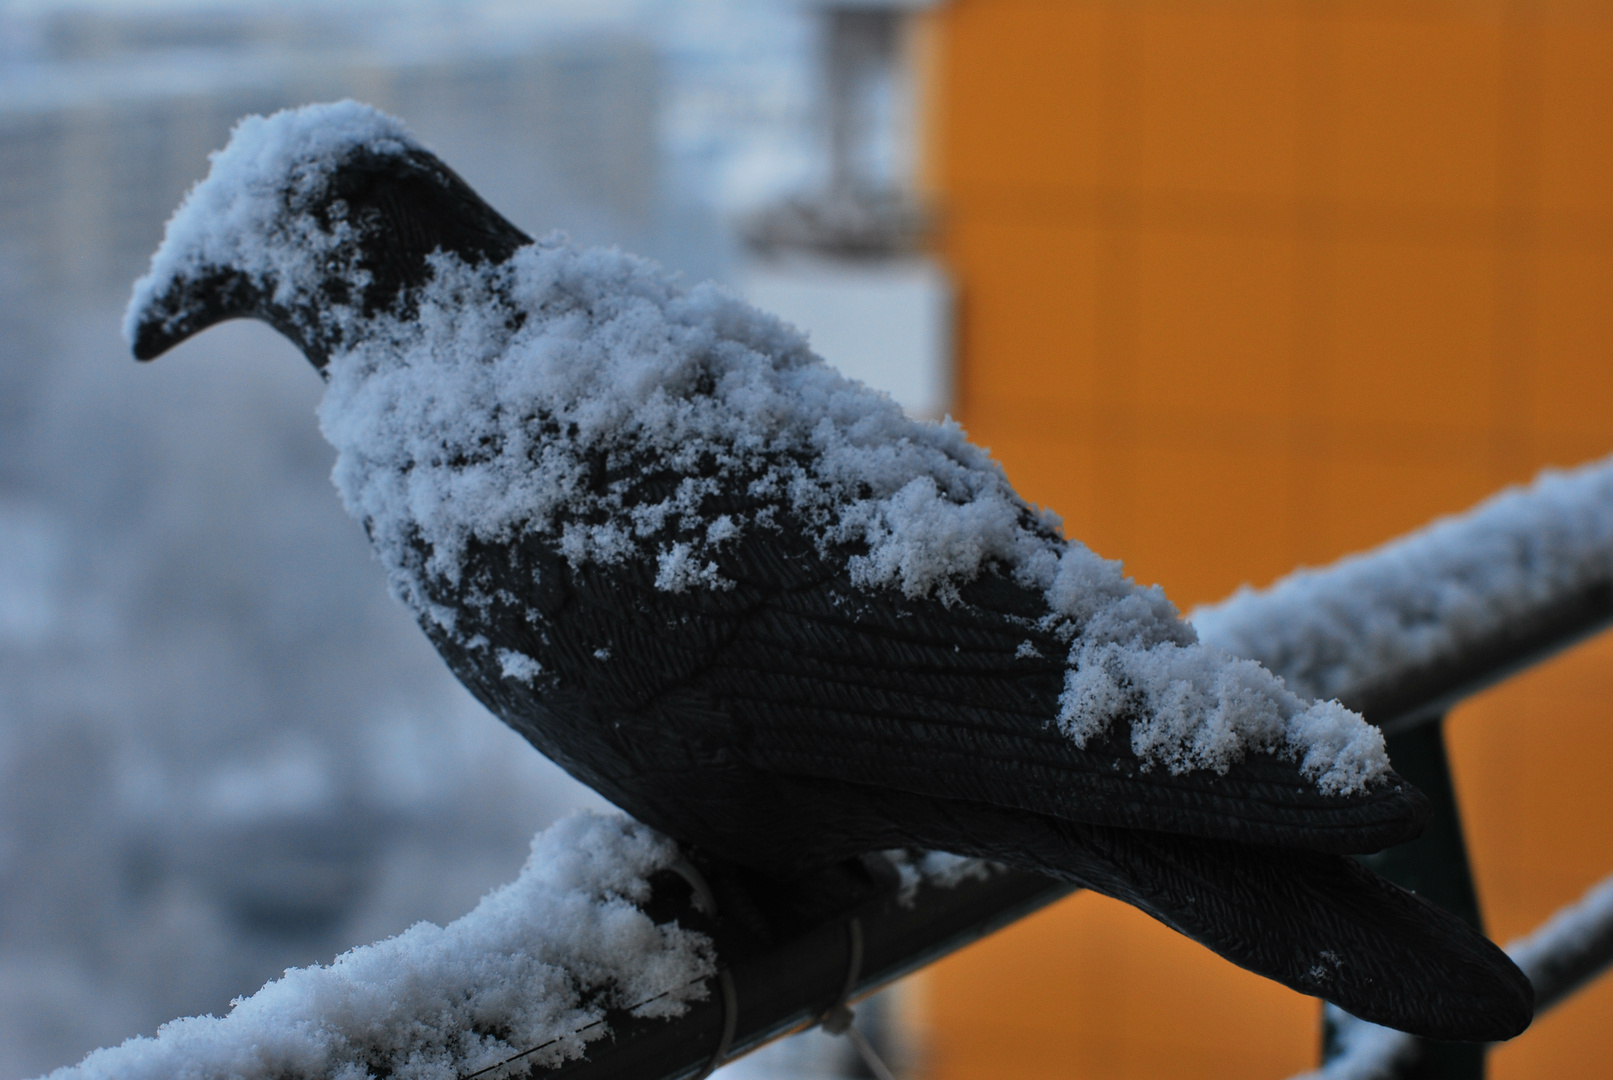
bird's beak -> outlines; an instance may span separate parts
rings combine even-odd
[[[245,273],[230,268],[208,267],[197,273],[173,278],[158,290],[132,304],[125,324],[135,359],[149,362],[192,336],[220,322],[238,318],[261,319],[293,341],[321,373],[328,358],[326,347],[301,331],[288,312],[272,302],[272,288]]]
[[[128,323],[133,354],[139,361],[149,361],[210,326],[233,318],[261,316],[265,298],[263,288],[243,273],[225,268],[209,268],[199,273],[174,278],[130,312]]]

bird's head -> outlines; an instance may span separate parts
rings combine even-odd
[[[213,155],[209,176],[193,188],[170,220],[149,272],[135,284],[123,328],[138,360],[150,360],[211,325],[233,318],[260,318],[291,339],[321,372],[331,354],[353,338],[362,319],[407,304],[410,290],[430,279],[432,252],[452,252],[468,262],[502,261],[531,239],[493,210],[460,178],[409,134],[401,122],[359,102],[347,101],[246,118],[237,125],[228,146]]]

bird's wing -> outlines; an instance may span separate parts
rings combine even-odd
[[[1529,1022],[1529,987],[1501,952],[1460,922],[1377,878],[1337,852],[1395,842],[1422,817],[1421,797],[1395,778],[1346,799],[1322,796],[1287,760],[1259,755],[1220,773],[1143,770],[1121,731],[1080,748],[1055,723],[1066,649],[1053,635],[1035,628],[1041,597],[998,576],[983,574],[952,606],[860,587],[798,531],[756,532],[727,551],[720,567],[728,586],[657,590],[652,565],[568,566],[550,550],[532,627],[544,624],[564,694],[588,701],[587,720],[641,744],[628,781],[608,795],[698,844],[703,810],[736,825],[711,849],[754,866],[801,869],[836,845],[814,848],[798,817],[822,815],[818,831],[858,830],[858,811],[906,828],[908,842],[996,858],[1081,884],[1132,903],[1241,966],[1379,1021],[1441,1039],[1509,1038]],[[508,581],[530,580],[529,543],[498,553]],[[735,770],[772,778],[738,803],[719,789]],[[512,648],[527,647],[519,636],[499,637],[523,621],[501,616],[475,627]],[[677,809],[658,802],[664,774],[675,778]],[[521,706],[500,712],[521,728]]]
[[[1125,722],[1080,746],[1056,723],[1070,647],[1036,622],[1047,611],[1042,595],[1001,575],[984,573],[952,604],[854,585],[843,567],[794,530],[754,532],[725,553],[720,567],[729,587],[656,590],[646,572],[585,571],[574,576],[578,603],[567,606],[587,619],[588,628],[573,628],[580,650],[611,635],[615,652],[656,677],[624,680],[621,673],[580,662],[574,670],[592,682],[588,696],[628,712],[657,711],[670,699],[699,702],[702,713],[726,718],[723,740],[752,767],[769,772],[1022,811],[1072,821],[1335,852],[1374,851],[1417,835],[1426,819],[1426,800],[1396,776],[1348,796],[1325,795],[1292,762],[1272,753],[1252,754],[1223,774],[1203,769],[1180,773],[1147,764],[1133,752]]]

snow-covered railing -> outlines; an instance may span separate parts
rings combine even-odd
[[[1604,461],[1570,472],[1546,471],[1530,487],[1507,490],[1471,510],[1325,568],[1299,570],[1264,591],[1244,589],[1219,604],[1198,608],[1191,617],[1203,640],[1263,663],[1302,695],[1341,700],[1389,733],[1441,715],[1453,704],[1613,622],[1613,462]]]
[[[1509,944],[1507,950],[1535,987],[1538,1008],[1543,1010],[1559,1003],[1602,973],[1613,961],[1613,875],[1609,875],[1575,904],[1561,910],[1530,934]]]
[[[1070,893],[1070,886],[970,860],[896,853],[847,864],[784,890],[729,866],[692,865],[671,842],[623,819],[582,815],[560,823],[534,840],[534,855],[518,881],[491,894],[472,913],[444,928],[423,924],[389,941],[354,950],[326,966],[292,971],[222,1016],[181,1020],[53,1074],[53,1080],[195,1076],[497,1080],[518,1076],[586,1080],[686,1080],[790,1031]],[[1429,793],[1437,808],[1429,836],[1407,847],[1414,859],[1447,860],[1455,889],[1418,888],[1456,910],[1472,893],[1436,722],[1451,703],[1578,640],[1613,620],[1613,463],[1603,463],[1501,494],[1475,510],[1326,569],[1301,571],[1266,591],[1247,591],[1192,616],[1205,641],[1263,661],[1303,693],[1337,698],[1390,725],[1390,750],[1398,768]],[[1549,1008],[1613,962],[1613,878],[1510,949]],[[1333,1079],[1395,1076],[1427,1050],[1425,1043],[1339,1015],[1334,1025],[1336,1054],[1320,1075]],[[1432,762],[1418,776],[1402,762]]]
[[[1480,919],[1438,722],[1455,703],[1613,624],[1613,463],[1611,459],[1567,472],[1546,471],[1531,486],[1505,491],[1467,512],[1326,568],[1298,571],[1264,591],[1244,590],[1191,616],[1203,640],[1259,661],[1304,695],[1339,699],[1385,730],[1395,768],[1430,795],[1436,815],[1423,839],[1370,860],[1379,871],[1476,923]],[[1545,1011],[1613,965],[1613,877],[1509,949],[1536,989],[1538,1011]],[[1328,1008],[1333,1056],[1315,1078],[1362,1080],[1410,1075],[1425,1054],[1441,1055],[1441,1074],[1451,1079],[1483,1075],[1481,1051],[1436,1046],[1360,1021]]]

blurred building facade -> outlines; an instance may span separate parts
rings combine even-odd
[[[529,230],[569,229],[583,242],[617,242],[637,248],[651,247],[659,174],[657,53],[646,39],[622,33],[495,42],[430,41],[430,25],[405,49],[367,33],[356,16],[330,20],[278,18],[254,8],[140,17],[65,15],[48,20],[41,57],[11,64],[0,86],[0,175],[10,196],[0,210],[0,236],[10,259],[26,261],[41,290],[125,289],[148,261],[165,221],[188,186],[206,173],[207,153],[222,146],[238,117],[309,102],[355,97],[400,116],[444,157],[455,161],[505,214]]]
[[[1572,465],[1613,451],[1613,7],[1605,3],[1411,0],[955,0],[937,12],[929,181],[945,222],[941,250],[958,286],[957,413],[974,439],[991,447],[1023,494],[1063,514],[1067,530],[1185,608],[1381,542],[1553,465]],[[1315,1065],[1320,1038],[1316,1003],[1233,968],[1131,908],[1084,893],[936,967],[930,981],[932,1076],[939,1080],[991,1077],[1280,1077]],[[1463,706],[1448,723],[1455,777],[1488,931],[1501,942],[1523,933],[1613,869],[1612,727],[1613,643],[1601,639]],[[1601,1076],[1613,1047],[1613,980],[1605,979],[1490,1056],[1493,1077]]]
[[[813,187],[795,190],[748,213],[740,226],[746,256],[737,268],[736,283],[748,300],[807,331],[814,350],[847,375],[890,393],[910,414],[939,419],[951,403],[952,287],[944,269],[927,250],[933,222],[917,183],[928,24],[920,17],[934,0],[812,0],[803,4],[817,28],[817,154],[826,167]]]
[[[462,25],[405,25],[352,13],[228,7],[214,11],[44,14],[0,67],[0,699],[0,1078],[35,1075],[181,1015],[220,1011],[290,965],[318,962],[424,919],[450,920],[518,870],[533,830],[567,807],[598,800],[542,760],[459,689],[398,603],[329,485],[330,456],[312,416],[321,383],[296,352],[259,326],[223,326],[146,368],[130,360],[118,326],[131,281],[143,271],[167,218],[241,115],[352,95],[396,113],[523,229],[653,252],[662,235],[659,54],[637,33],[464,35]]]

